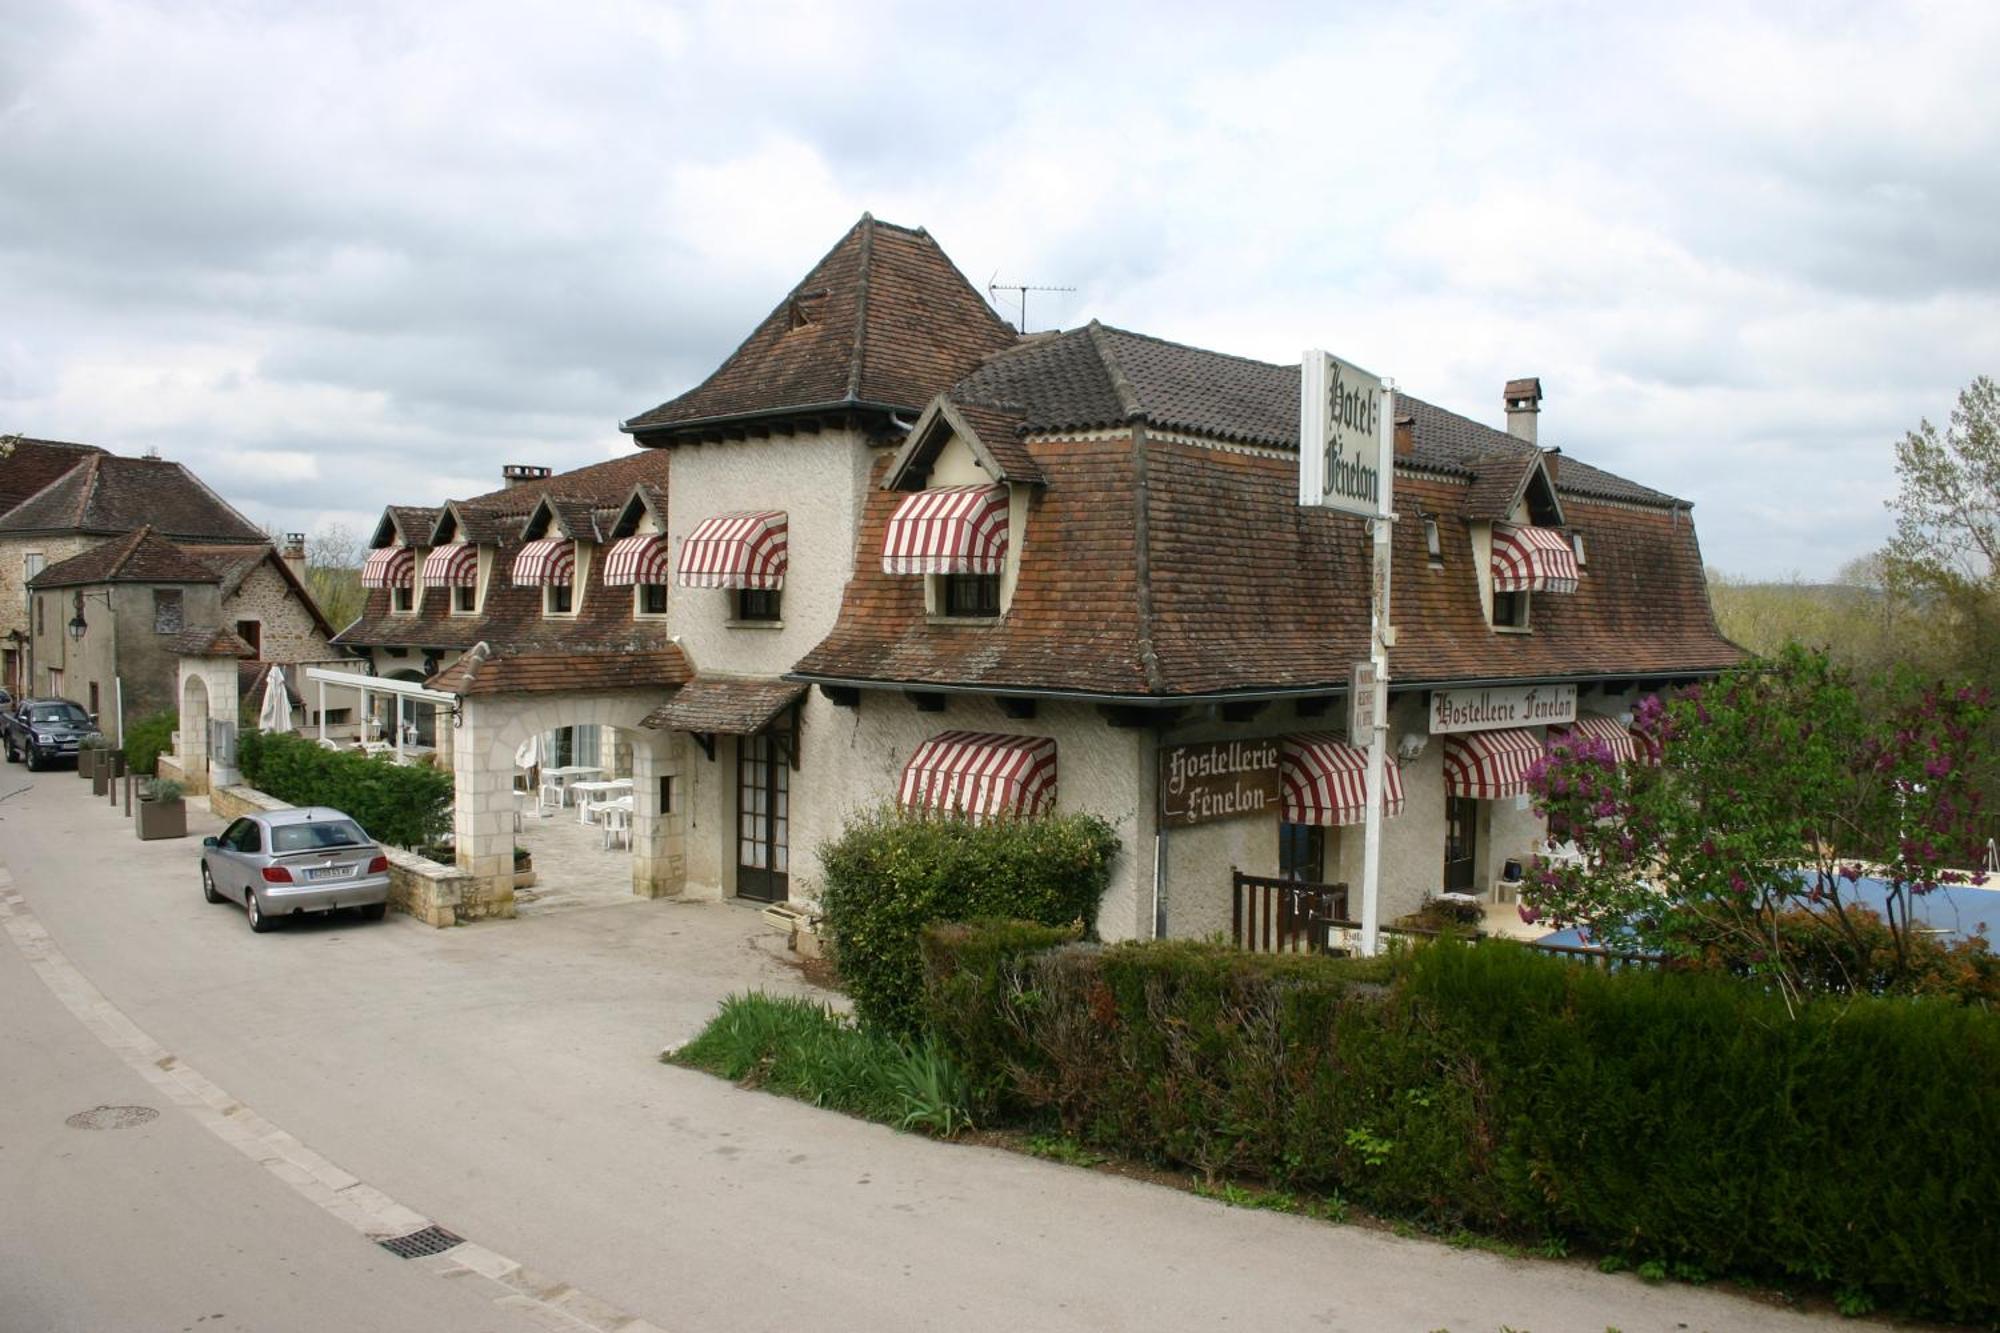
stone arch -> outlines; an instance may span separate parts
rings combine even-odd
[[[208,759],[208,725],[210,717],[210,699],[206,682],[201,673],[183,671],[179,704],[179,756],[184,770],[190,777],[200,777],[205,785]]]
[[[632,740],[635,784],[632,832],[633,892],[644,897],[679,894],[685,869],[677,815],[661,811],[659,778],[680,772],[682,743],[678,733],[647,731],[639,724],[663,700],[659,690],[471,696],[463,699],[451,733],[455,787],[454,827],[457,864],[479,881],[481,897],[505,898],[506,907],[494,914],[511,915],[515,754],[530,737],[570,726],[610,727]]]

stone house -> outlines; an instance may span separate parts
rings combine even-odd
[[[453,734],[460,868],[496,880],[507,862],[513,749],[531,734],[585,717],[617,730],[635,780],[635,892],[809,900],[818,890],[816,850],[857,811],[888,802],[982,817],[1056,809],[1097,812],[1123,843],[1098,924],[1110,939],[1229,930],[1233,872],[1317,883],[1358,879],[1362,806],[1345,718],[1353,664],[1368,657],[1368,534],[1363,520],[1298,504],[1301,371],[1100,325],[1022,338],[996,316],[929,234],[862,218],[704,382],[622,424],[655,462],[616,460],[587,494],[576,474],[429,510],[390,509],[377,533],[369,611],[342,643],[422,654],[430,685],[460,697]],[[1395,399],[1392,753],[1382,858],[1385,919],[1444,889],[1498,893],[1544,837],[1523,795],[1525,771],[1552,729],[1581,729],[1640,762],[1624,717],[1643,693],[1714,674],[1742,657],[1714,625],[1689,504],[1542,446],[1539,380],[1504,385],[1505,430],[1399,393]]]

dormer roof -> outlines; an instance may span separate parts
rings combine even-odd
[[[948,395],[940,395],[924,410],[891,465],[884,484],[891,489],[920,489],[941,450],[953,436],[963,441],[994,482],[1042,485],[1045,478],[1022,442],[1023,414],[1019,408],[953,401]]]

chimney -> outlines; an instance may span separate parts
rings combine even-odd
[[[503,479],[508,490],[527,483],[547,479],[551,474],[550,467],[516,464],[503,465]]]
[[[293,574],[303,583],[307,572],[307,563],[305,537],[303,533],[289,532],[285,534],[281,557]]]
[[[1538,377],[1527,377],[1508,381],[1503,392],[1509,434],[1529,444],[1537,443],[1537,423],[1543,392]]]
[[[1398,416],[1394,423],[1393,454],[1398,457],[1410,456],[1414,451],[1414,433],[1415,419],[1413,415]]]

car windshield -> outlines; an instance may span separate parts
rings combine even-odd
[[[79,707],[73,704],[58,704],[34,706],[28,710],[28,718],[31,722],[64,723],[81,726],[89,725],[88,715]]]
[[[278,825],[272,829],[272,851],[279,854],[358,845],[367,842],[366,837],[358,825],[348,820],[327,821]]]

